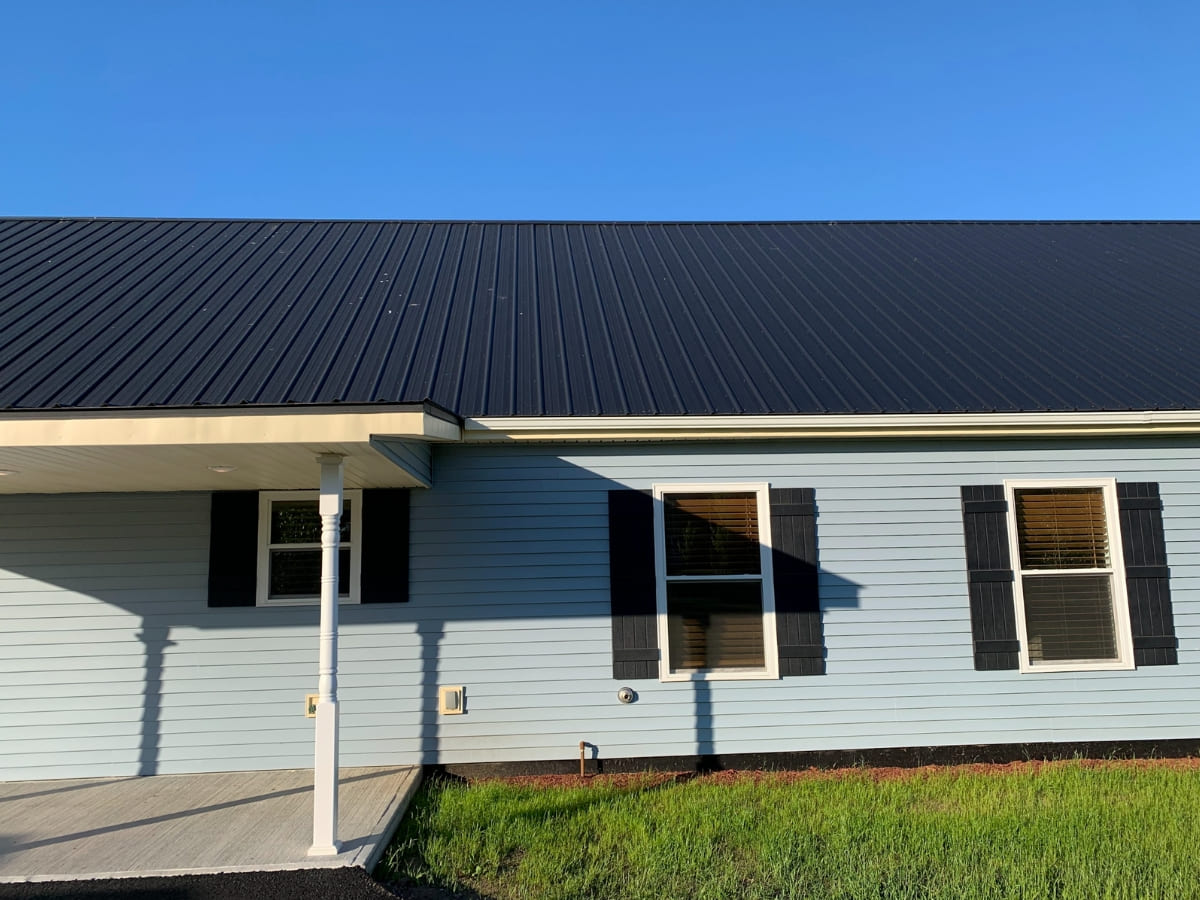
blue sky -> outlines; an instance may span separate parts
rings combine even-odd
[[[641,0],[376,3],[346,2],[46,2],[7,5],[0,43],[1,215],[654,219],[1038,218],[1200,218],[1200,5],[1193,2],[832,3]]]

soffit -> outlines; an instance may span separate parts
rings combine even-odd
[[[295,489],[317,488],[319,484],[318,455],[331,453],[345,456],[345,488],[425,487],[419,480],[372,448],[368,443],[330,443],[302,444],[232,444],[136,446],[0,447],[0,470],[14,470],[16,474],[0,476],[0,494]],[[208,466],[233,466],[233,470],[225,473],[213,472]]]

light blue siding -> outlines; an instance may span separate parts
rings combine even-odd
[[[435,486],[412,494],[411,601],[406,604],[341,608],[342,759],[347,765],[573,758],[582,739],[597,746],[601,757],[830,749],[997,742],[1200,738],[1200,448],[1181,440],[1111,442],[765,443],[733,445],[443,446],[434,448]],[[310,766],[313,723],[303,717],[302,696],[316,689],[317,609],[209,609],[206,605],[209,500],[205,494],[7,496],[0,504],[0,779]],[[767,681],[684,683],[633,682],[639,702],[620,705],[611,671],[608,608],[607,490],[662,482],[755,481],[816,488],[828,675]],[[1135,671],[1028,675],[973,670],[959,486],[1034,477],[1100,476],[1160,482],[1181,664]],[[465,684],[468,714],[439,718],[434,712],[437,684]]]
[[[373,438],[371,443],[374,447],[415,478],[421,485],[428,486],[432,484],[432,475],[431,446],[426,443],[414,442],[385,438]]]

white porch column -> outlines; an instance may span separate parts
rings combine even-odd
[[[337,838],[338,806],[338,728],[337,665],[339,527],[343,504],[343,460],[341,456],[324,455],[317,458],[321,468],[319,511],[322,525],[321,534],[322,554],[320,612],[319,696],[316,708],[315,741],[313,842],[308,852],[310,856],[336,855],[340,848]]]

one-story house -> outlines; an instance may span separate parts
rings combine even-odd
[[[1200,738],[1200,222],[931,222],[651,223],[2,219],[0,239],[0,780],[284,768],[312,765],[317,711],[318,766],[354,765],[502,763],[577,759],[581,741],[592,760],[1052,742],[1185,741]]]

